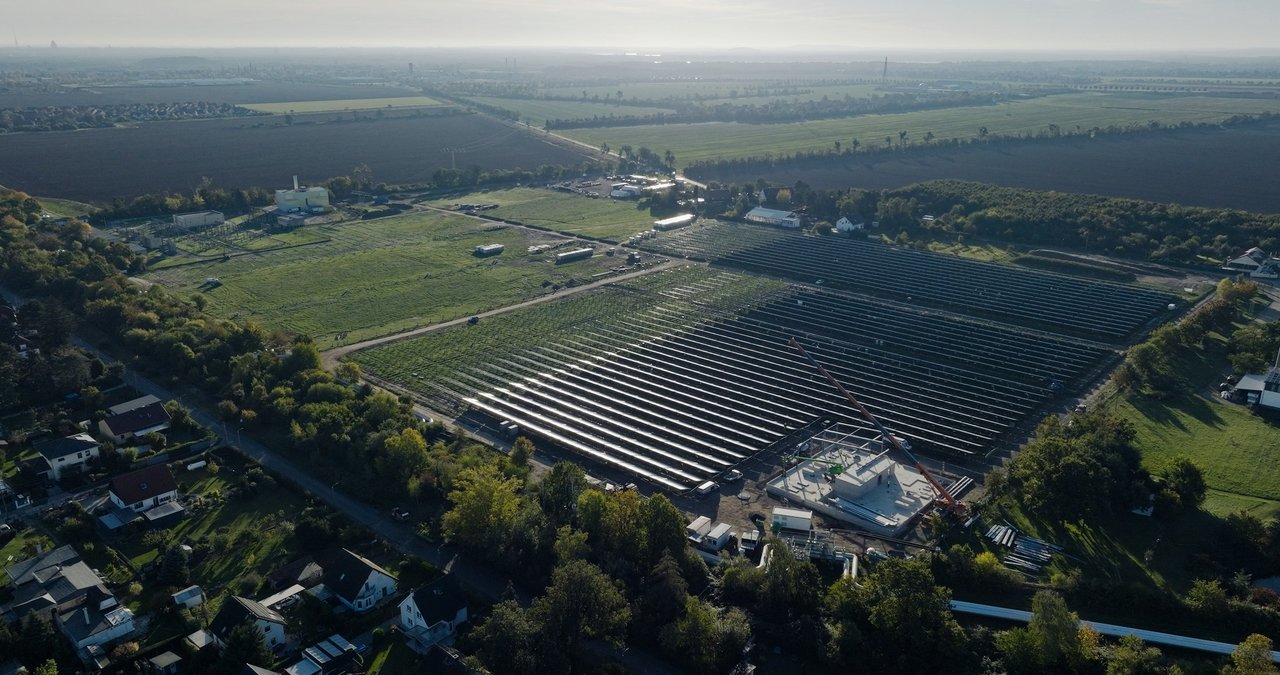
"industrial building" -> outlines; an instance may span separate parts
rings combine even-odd
[[[645,189],[639,186],[622,183],[618,183],[613,185],[609,194],[611,198],[618,199],[629,199],[638,198],[643,195]]]
[[[297,176],[293,176],[294,187],[290,190],[275,190],[275,203],[278,209],[284,212],[305,211],[312,211],[325,209],[330,206],[329,193],[326,188],[317,186],[309,187],[299,185]]]
[[[695,214],[682,214],[668,218],[654,221],[653,228],[659,231],[667,231],[676,229],[687,226],[696,221],[697,217]]]
[[[1280,409],[1280,367],[1274,367],[1264,374],[1249,374],[1242,376],[1235,389],[1243,398],[1246,403],[1274,409]]]
[[[799,446],[811,453],[768,483],[767,493],[835,519],[855,524],[875,533],[895,535],[907,529],[913,520],[933,504],[936,494],[925,476],[915,468],[899,463],[889,456],[890,446],[871,436],[875,433],[863,428],[841,423],[828,427]]]
[[[1240,256],[1226,261],[1222,268],[1229,271],[1247,273],[1251,278],[1272,279],[1280,278],[1280,259],[1274,257],[1257,247],[1253,247]]]
[[[794,212],[760,207],[755,207],[744,216],[747,221],[787,228],[798,228],[802,226],[802,218]]]
[[[216,211],[202,211],[196,212],[172,215],[172,225],[173,229],[186,231],[200,228],[216,226],[226,221],[223,213]]]

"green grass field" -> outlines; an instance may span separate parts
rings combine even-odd
[[[44,210],[56,216],[68,217],[81,216],[93,212],[97,208],[89,204],[65,199],[43,197],[37,198]]]
[[[217,535],[224,536],[234,552],[218,551],[191,567],[193,582],[208,587],[219,587],[249,573],[267,574],[293,557],[297,549],[290,530],[280,525],[289,515],[300,513],[304,505],[301,499],[291,491],[277,487],[261,489],[257,495],[229,496],[228,487],[237,475],[221,471],[216,476],[201,470],[194,472],[183,472],[176,476],[181,494],[207,496],[220,493],[223,501],[195,512],[168,530],[172,541],[191,542]],[[158,551],[153,547],[147,547],[137,535],[121,543],[118,549],[138,567],[157,559]]]
[[[386,640],[369,659],[366,672],[370,675],[396,675],[402,673],[415,672],[418,656],[397,636]]]
[[[1280,500],[1280,467],[1272,453],[1263,449],[1280,449],[1280,428],[1269,424],[1243,406],[1214,400],[1197,394],[1186,394],[1172,401],[1158,401],[1144,398],[1121,400],[1112,409],[1133,422],[1137,430],[1137,445],[1142,451],[1145,465],[1155,470],[1177,454],[1186,454],[1204,469],[1208,485],[1214,489],[1213,499],[1234,495],[1229,501],[1238,505],[1255,500]]]
[[[526,229],[433,212],[424,212],[371,220],[306,227],[329,242],[159,270],[145,276],[182,297],[201,292],[215,315],[255,320],[264,325],[311,335],[325,348],[462,317],[542,295],[572,279],[586,280],[619,264],[616,259],[603,256],[564,265],[554,265],[554,253],[528,254],[528,246],[539,244],[575,246],[563,238]],[[477,244],[503,243],[507,250],[497,257],[477,258],[472,253]],[[210,289],[201,289],[207,277],[218,277],[223,285]]]
[[[1098,406],[1130,421],[1136,429],[1135,446],[1141,451],[1144,466],[1155,473],[1177,454],[1187,455],[1203,469],[1209,488],[1203,510],[1167,520],[1122,513],[1097,518],[1089,523],[1051,524],[1032,518],[1013,505],[1002,502],[1002,515],[1029,533],[1063,545],[1094,573],[1183,593],[1194,577],[1186,560],[1219,535],[1219,518],[1242,509],[1265,519],[1280,516],[1280,468],[1273,459],[1273,449],[1280,448],[1280,428],[1251,413],[1246,407],[1221,401],[1209,391],[1227,369],[1224,336],[1211,333],[1205,351],[1179,358],[1179,367],[1194,389],[1164,401],[1142,395],[1120,395],[1110,390]]]
[[[649,115],[661,113],[672,113],[671,109],[586,102],[469,96],[467,99],[480,104],[491,105],[518,112],[521,120],[537,126],[550,119],[571,119],[616,116],[620,117]]]
[[[443,104],[439,101],[425,96],[409,96],[401,97],[337,100],[284,102],[240,104],[240,106],[255,111],[278,114],[295,113],[309,113],[392,108],[438,106]]]
[[[617,242],[639,232],[651,229],[654,218],[647,209],[639,209],[636,202],[611,200],[606,198],[593,199],[577,194],[558,192],[547,189],[517,188],[475,193],[436,202],[432,204],[446,209],[457,203],[497,203],[500,207],[483,213],[534,226]]]
[[[1064,133],[1097,127],[1143,125],[1153,120],[1168,125],[1184,122],[1217,122],[1237,114],[1280,110],[1280,104],[1273,100],[1200,96],[1174,96],[1134,94],[1072,93],[992,105],[779,124],[758,125],[723,122],[566,130],[559,133],[597,148],[605,142],[614,148],[623,146],[648,147],[658,152],[672,150],[682,166],[697,160],[788,154],[800,151],[827,151],[839,140],[846,149],[854,138],[867,148],[883,147],[890,136],[897,145],[899,131],[908,131],[908,144],[921,145],[925,134],[931,131],[937,139],[976,138],[983,126],[993,135],[1037,134],[1056,124]]]

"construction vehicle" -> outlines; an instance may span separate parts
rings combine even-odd
[[[881,436],[882,443],[888,443],[896,451],[907,458],[912,466],[919,471],[937,493],[947,514],[961,520],[967,517],[967,507],[952,496],[918,460],[910,451],[905,443],[890,431],[811,355],[805,349],[795,337],[791,337],[787,343],[795,349],[815,368],[818,373],[826,378],[866,420],[874,426]]]

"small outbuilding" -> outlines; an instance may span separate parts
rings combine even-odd
[[[771,523],[773,527],[786,530],[795,530],[807,532],[812,529],[813,511],[781,507],[773,507],[771,517]]]

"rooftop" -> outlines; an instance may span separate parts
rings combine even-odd
[[[837,424],[819,433],[808,442],[813,456],[801,460],[769,483],[767,489],[772,494],[803,505],[825,515],[887,533],[897,533],[935,501],[934,489],[918,470],[895,461],[880,441],[870,437],[874,432],[849,425]]]
[[[446,575],[415,591],[413,595],[414,602],[427,625],[433,625],[442,621],[449,621],[454,619],[458,610],[467,606],[467,599],[451,575]]]
[[[132,504],[177,490],[177,485],[172,473],[166,465],[158,464],[114,477],[111,481],[110,491],[126,504]]]
[[[169,422],[170,416],[161,403],[156,402],[132,409],[120,414],[107,417],[104,422],[111,430],[113,434],[119,435],[138,431],[158,426]]]
[[[100,446],[100,444],[87,433],[81,433],[75,435],[56,439],[38,444],[35,449],[47,460],[51,461]]]
[[[394,579],[394,575],[367,559],[346,549],[341,549],[322,562],[325,586],[339,596],[353,602],[359,595],[364,585],[372,572],[379,572]]]
[[[795,216],[794,212],[763,207],[755,207],[748,212],[747,216],[758,216],[772,218],[787,218]]]
[[[158,397],[151,395],[147,395],[109,407],[107,410],[110,415],[117,415],[161,401]]]

